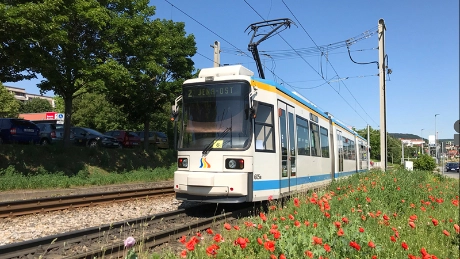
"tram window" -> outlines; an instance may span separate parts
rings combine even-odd
[[[255,120],[255,139],[256,151],[274,151],[274,136],[273,113],[273,106],[268,104],[260,103],[259,101],[259,105],[257,110],[257,114]]]
[[[297,121],[297,147],[298,155],[305,155],[309,156],[310,154],[310,145],[309,130],[308,121],[300,116],[296,116],[297,118],[296,123]]]
[[[349,156],[349,148],[350,142],[349,144],[349,139],[345,137],[341,137],[343,138],[343,145],[344,159],[348,160],[350,159]]]
[[[328,131],[326,128],[322,127],[320,127],[321,143],[321,149],[322,157],[329,158],[329,146],[328,135]]]
[[[350,158],[351,160],[355,160],[356,158],[355,146],[355,142],[354,141],[350,141]]]
[[[310,122],[311,136],[311,155],[314,156],[321,156],[320,138],[319,135],[319,126],[316,124],[312,122]]]

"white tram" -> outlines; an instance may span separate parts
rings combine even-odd
[[[266,200],[270,197],[276,199],[300,190],[326,184],[335,179],[367,170],[367,141],[335,119],[328,113],[322,111],[305,98],[272,81],[253,77],[253,72],[240,65],[202,69],[198,78],[185,81],[183,87],[183,95],[177,98],[173,110],[174,115],[180,114],[180,134],[178,140],[178,168],[174,175],[174,187],[177,199],[215,203],[236,203]],[[181,112],[178,108],[180,100]]]

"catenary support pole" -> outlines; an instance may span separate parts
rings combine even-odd
[[[380,89],[380,151],[381,169],[386,172],[387,166],[387,140],[386,117],[386,100],[385,77],[385,67],[386,69],[385,59],[384,38],[386,27],[383,19],[380,19],[378,23],[378,31],[379,63],[379,79],[380,85],[379,83]]]

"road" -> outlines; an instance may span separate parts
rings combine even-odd
[[[444,171],[443,173],[443,169],[445,168],[439,167],[438,167],[441,173],[446,176],[449,177],[457,179],[460,179],[460,173],[455,171],[447,172]]]

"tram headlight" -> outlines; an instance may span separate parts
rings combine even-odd
[[[178,167],[181,168],[188,168],[188,159],[186,158],[178,158]]]
[[[230,158],[225,160],[225,165],[226,169],[235,169],[239,170],[244,169],[244,159]]]

